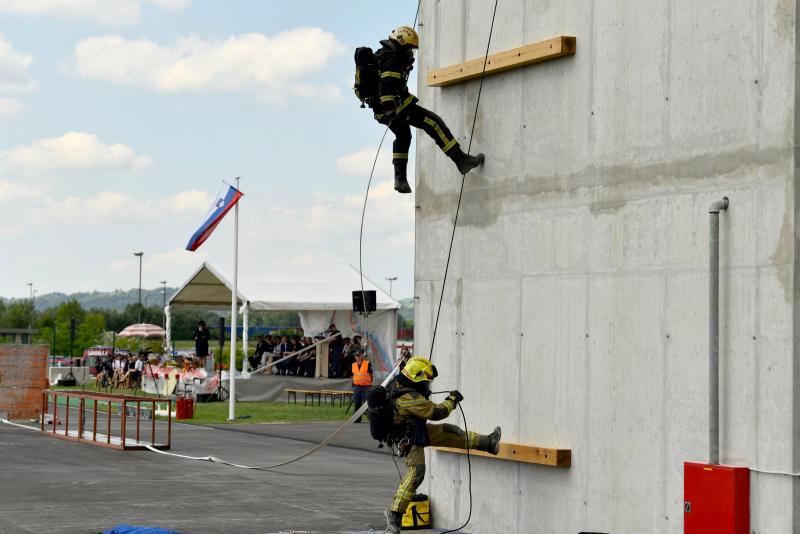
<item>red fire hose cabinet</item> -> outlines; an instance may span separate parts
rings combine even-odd
[[[736,467],[684,462],[684,534],[748,534],[750,523],[750,473],[748,467]]]

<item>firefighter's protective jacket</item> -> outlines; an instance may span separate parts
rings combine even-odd
[[[414,57],[406,48],[391,39],[380,41],[381,48],[375,53],[379,78],[378,85],[378,94],[383,111],[390,115],[398,113],[417,100],[415,96],[410,94],[407,85],[408,76],[413,68]]]
[[[397,409],[397,413],[395,419],[395,424],[401,427],[407,425],[409,421],[413,422],[414,417],[415,419],[438,421],[448,417],[456,405],[455,401],[450,395],[442,403],[435,403],[416,391],[412,391],[404,394],[395,399],[395,405]]]

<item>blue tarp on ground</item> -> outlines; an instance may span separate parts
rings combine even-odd
[[[104,532],[103,534],[181,534],[177,532],[156,527],[140,527],[121,524],[123,525],[118,525],[110,530]]]

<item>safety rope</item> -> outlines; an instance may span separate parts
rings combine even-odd
[[[297,457],[278,463],[262,466],[248,466],[234,463],[211,455],[202,457],[183,455],[159,450],[151,446],[145,446],[148,450],[164,455],[198,461],[208,461],[242,469],[255,470],[268,470],[288,465],[311,455],[326,446],[367,410],[367,404],[360,406],[349,419],[327,438],[317,445]],[[362,212],[359,240],[359,270],[362,298],[365,296],[363,268],[363,237],[364,223],[370,188],[381,149],[389,129],[388,125],[383,133],[369,177]],[[465,179],[465,173],[462,180],[450,242],[448,254],[429,356],[432,361],[433,351],[446,282],[463,194]],[[480,83],[467,152],[470,154],[482,91],[483,84],[497,8],[499,0],[496,0],[485,54],[483,70],[481,74]],[[467,457],[469,473],[469,496],[470,502],[468,519],[466,523],[457,529],[448,531],[442,534],[456,532],[465,527],[471,518],[472,504],[471,465],[469,455],[469,449],[467,449]],[[387,376],[382,385],[385,386],[395,377],[400,365],[394,367],[393,371]],[[16,424],[2,418],[0,422],[33,430],[39,430],[34,428]],[[419,0],[414,21],[414,27],[416,27],[421,4]],[[459,406],[467,433],[467,423],[463,408]],[[366,319],[365,315],[365,336],[369,342]]]
[[[363,263],[363,238],[365,217],[369,196],[372,181],[373,181],[375,169],[379,158],[382,147],[389,130],[389,125],[387,125],[380,140],[373,163],[368,180],[363,204],[360,224],[359,239],[359,270],[362,298],[362,303],[366,303],[364,286]],[[412,28],[416,28],[420,11],[422,0],[418,0]],[[365,311],[365,325],[364,330],[368,351],[369,344],[367,316]]]
[[[320,443],[296,457],[285,461],[263,466],[250,466],[234,463],[211,455],[203,457],[196,457],[163,451],[157,449],[151,446],[144,446],[150,451],[169,456],[192,460],[207,461],[221,464],[240,469],[255,470],[268,470],[273,469],[291,464],[311,455],[328,445],[334,439],[343,432],[345,428],[363,415],[367,408],[365,403],[342,425],[333,433]]]
[[[347,426],[351,424],[357,419],[361,418],[369,406],[365,403],[359,409],[354,411],[353,415],[328,437],[320,443],[296,457],[290,459],[285,461],[273,464],[261,466],[249,466],[238,464],[213,456],[196,457],[164,452],[148,446],[148,450],[162,454],[187,459],[213,462],[222,464],[237,468],[252,470],[267,470],[276,468],[291,464],[309,456],[322,449],[343,432]],[[385,387],[395,376],[399,369],[399,365],[392,370],[381,385]]]
[[[432,337],[429,355],[429,360],[433,361],[433,352],[439,321],[451,258],[453,247],[464,189],[466,174],[463,174],[460,189],[450,241],[440,296]],[[477,118],[488,59],[489,51],[492,38],[496,14],[499,0],[495,0],[489,35],[487,42],[482,73],[481,71],[480,83],[475,106],[475,110],[466,154],[470,154],[476,125]]]
[[[32,426],[15,423],[8,420],[4,418],[0,418],[0,423],[29,430],[37,431],[37,432],[41,431],[40,428],[32,427]]]
[[[267,470],[287,465],[300,460],[320,450],[341,433],[349,425],[358,418],[360,418],[367,409],[366,403],[331,435],[319,444],[300,455],[287,461],[265,466],[245,466],[226,461],[212,456],[202,457],[192,457],[161,451],[148,446],[149,450],[162,454],[196,460],[218,462],[233,467],[257,470]],[[370,188],[381,149],[389,129],[388,125],[382,136],[370,174],[366,190],[361,220],[359,240],[359,272],[362,296],[362,301],[365,302],[364,278],[363,271],[363,237],[364,223]],[[398,372],[399,366],[395,366],[391,373],[387,376],[382,385],[385,387]],[[367,326],[367,319],[365,314],[365,336],[367,344],[369,344],[369,337]],[[415,27],[420,8],[421,0],[419,0],[414,22]]]
[[[433,362],[434,349],[443,300],[452,253],[455,235],[462,202],[466,176],[465,172],[462,177],[449,246],[436,317],[432,334],[431,344],[428,356],[429,360]],[[467,154],[471,154],[471,150],[477,119],[490,48],[499,0],[495,0],[488,38],[484,58],[484,62],[480,78],[479,86],[467,150]],[[467,437],[466,457],[468,466],[468,487],[469,501],[468,516],[465,522],[458,528],[446,531],[441,534],[448,534],[457,532],[466,527],[470,523],[473,507],[471,461],[469,445],[469,438]],[[465,432],[468,437],[467,422],[463,407],[458,403],[464,422]]]

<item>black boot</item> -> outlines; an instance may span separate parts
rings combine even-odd
[[[462,175],[466,175],[472,169],[483,164],[485,159],[484,154],[480,153],[474,156],[464,153],[459,146],[454,148],[449,156],[453,161]]]
[[[395,174],[394,179],[394,189],[400,193],[404,194],[411,193],[412,190],[407,180],[406,173],[407,165],[407,161],[400,162],[395,162],[394,165]]]
[[[501,437],[501,427],[497,426],[492,433],[487,436],[480,436],[477,449],[495,455],[499,453]]]
[[[387,510],[383,511],[387,521],[387,527],[383,534],[401,534],[401,526],[402,514],[398,512]]]

